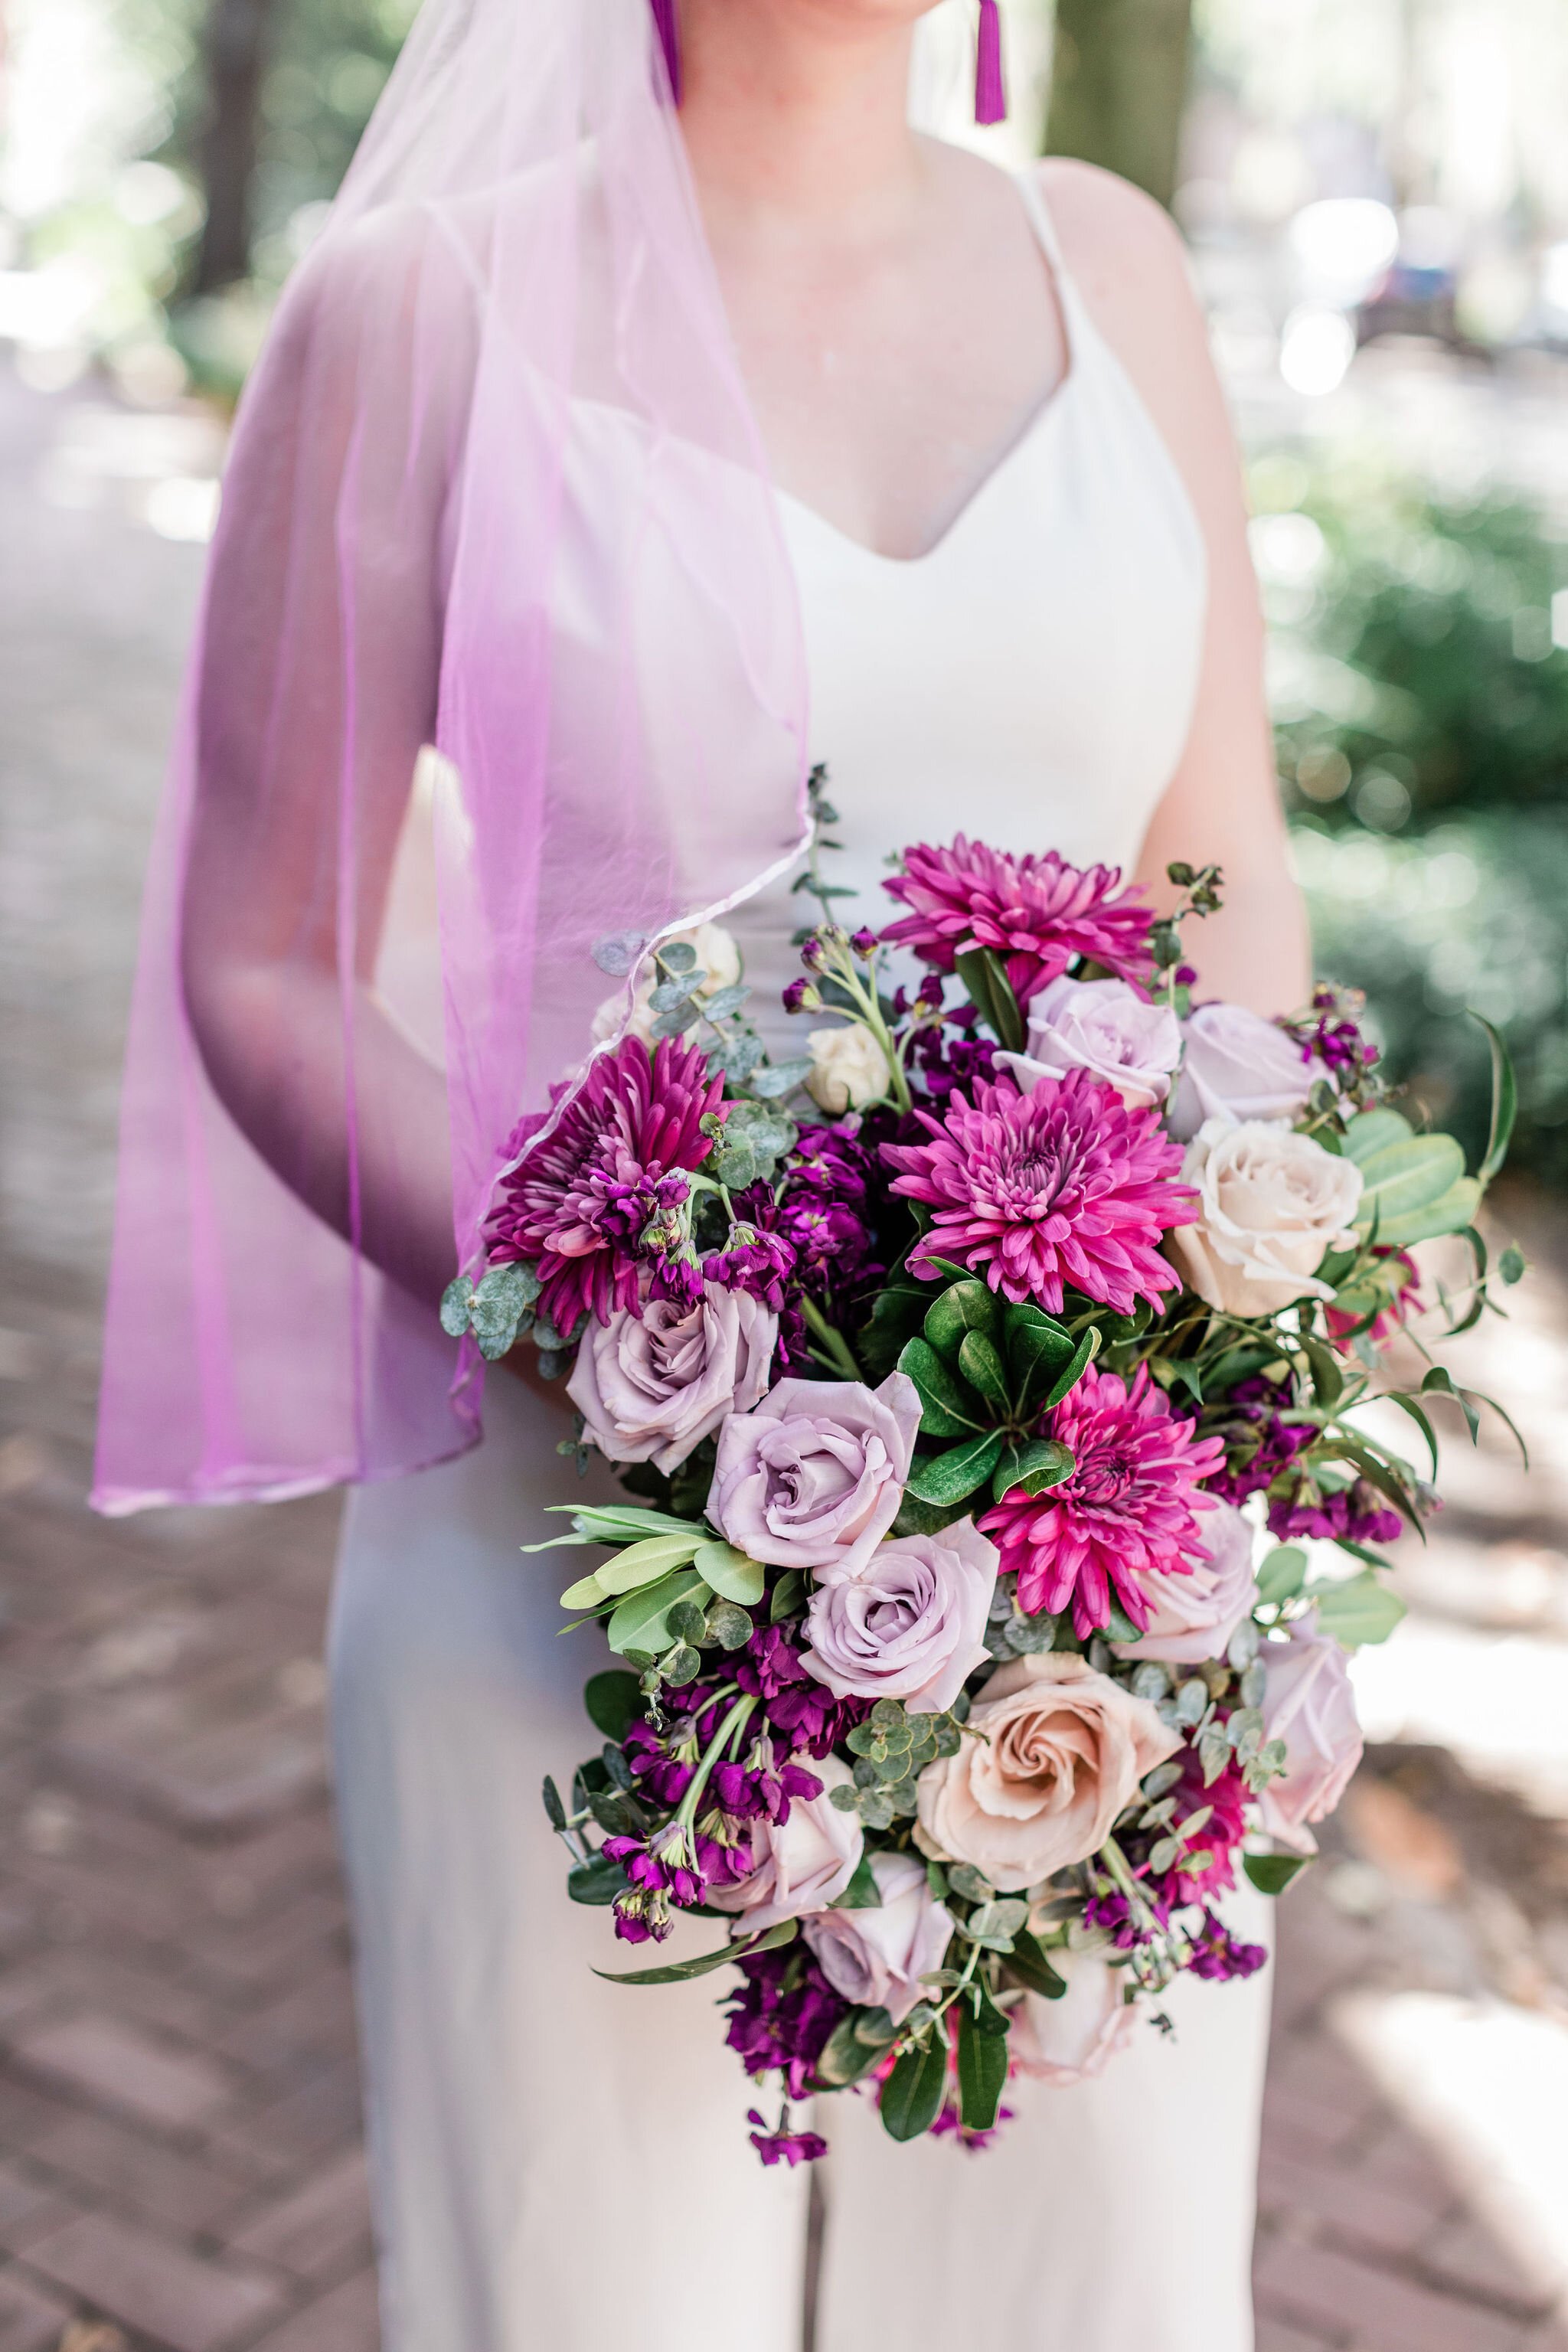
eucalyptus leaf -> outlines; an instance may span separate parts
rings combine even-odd
[[[467,1275],[458,1275],[444,1290],[440,1303],[439,1318],[443,1330],[451,1338],[461,1339],[469,1329],[469,1310],[474,1290],[472,1279]]]
[[[543,1780],[542,1792],[543,1804],[552,1830],[558,1832],[564,1832],[567,1819],[553,1777],[546,1775]]]
[[[752,1091],[757,1097],[771,1101],[787,1095],[804,1083],[813,1066],[810,1056],[802,1056],[762,1067],[755,1071],[751,1079]]]
[[[593,1724],[610,1739],[620,1743],[632,1724],[642,1717],[643,1704],[637,1675],[621,1669],[606,1669],[588,1678],[584,1696],[585,1708]]]
[[[1384,1584],[1373,1570],[1346,1580],[1310,1588],[1309,1595],[1316,1603],[1319,1626],[1348,1650],[1377,1644],[1387,1639],[1407,1612],[1405,1602]]]
[[[1279,1605],[1296,1596],[1300,1591],[1308,1570],[1308,1556],[1299,1546],[1280,1545],[1267,1555],[1258,1571],[1258,1581],[1260,1604]]]
[[[698,962],[697,949],[689,941],[673,940],[658,947],[655,951],[658,961],[668,972],[679,974],[690,974],[694,972]]]
[[[758,1937],[746,1941],[731,1943],[699,1958],[629,1972],[593,1971],[605,1980],[638,1987],[687,1981],[742,1958],[777,1948],[792,1941],[797,1931],[797,1922],[792,1918],[780,1923]]]
[[[1511,1056],[1504,1038],[1493,1024],[1479,1014],[1471,1013],[1487,1034],[1491,1056],[1492,1091],[1488,1145],[1478,1174],[1480,1184],[1488,1184],[1500,1171],[1506,1159],[1517,1115],[1518,1100],[1517,1084]]]
[[[857,2012],[851,2011],[840,2019],[816,2062],[815,2075],[819,2082],[829,2088],[842,2088],[860,2080],[882,2058],[887,2043],[863,2040],[857,2032]]]

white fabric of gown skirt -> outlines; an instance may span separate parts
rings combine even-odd
[[[338,1805],[353,1906],[387,2352],[800,2352],[807,2176],[761,2168],[746,2141],[752,2087],[724,2042],[714,1979],[647,1992],[605,1984],[592,1969],[621,1965],[605,1912],[573,1906],[538,1792],[593,1748],[580,1690],[605,1654],[594,1632],[560,1636],[561,1554],[526,1559],[518,1548],[552,1531],[545,1504],[616,1489],[603,1467],[580,1489],[555,1449],[565,1418],[500,1374],[490,1378],[485,1444],[459,1461],[350,1496],[329,1642]],[[1058,290],[1071,360],[1063,385],[929,555],[907,562],[879,557],[784,499],[811,668],[814,751],[830,764],[841,877],[863,893],[848,919],[878,921],[881,860],[891,847],[965,830],[1004,846],[1131,864],[1187,733],[1201,644],[1205,576],[1197,524],[1156,431],[1069,280],[1033,181],[1020,184]],[[1015,2118],[988,2150],[889,2142],[868,2101],[840,2095],[818,2116],[831,2141],[816,2352],[931,2352],[984,2330],[1016,2352],[1249,2352],[1248,2274],[1268,1972],[1242,1984],[1178,1983],[1166,2000],[1174,2035],[1142,2027],[1100,2076],[1070,2088],[1018,2085]],[[732,918],[761,1004],[776,1003],[800,903],[775,889]],[[1268,1906],[1246,1889],[1228,1906],[1238,1933],[1268,1941]],[[696,1922],[668,1950],[701,1948],[711,1925]],[[609,459],[582,476],[614,484]]]

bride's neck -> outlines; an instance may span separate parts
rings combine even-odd
[[[682,19],[686,51],[682,129],[705,208],[759,230],[833,218],[845,231],[890,224],[918,203],[922,183],[921,147],[908,127],[906,107],[911,33],[909,25],[867,24],[837,5],[813,6],[808,0],[685,0]]]

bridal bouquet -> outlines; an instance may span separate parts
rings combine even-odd
[[[494,1358],[526,1336],[578,1409],[571,1452],[616,1464],[635,1502],[562,1510],[597,1563],[562,1595],[625,1663],[591,1678],[585,1706],[602,1745],[544,1804],[570,1854],[569,1895],[609,1908],[621,1939],[657,1946],[682,1911],[715,1923],[710,1951],[617,1977],[647,1987],[733,1965],[727,2037],[750,2075],[778,2078],[784,2109],[752,2134],[765,2162],[823,2153],[790,2103],[858,2084],[893,2137],[989,2135],[1012,2077],[1065,2084],[1099,2070],[1177,1976],[1246,1977],[1266,1958],[1225,1923],[1238,1871],[1272,1894],[1302,1864],[1361,1754],[1345,1653],[1387,1636],[1401,1613],[1379,1549],[1435,1507],[1434,1489],[1386,1441],[1373,1398],[1400,1409],[1437,1465],[1431,1397],[1478,1406],[1429,1356],[1421,1328],[1462,1330],[1490,1303],[1476,1207],[1507,1146],[1512,1082],[1498,1043],[1493,1129],[1481,1167],[1389,1105],[1350,999],[1322,988],[1303,1013],[1277,1023],[1198,996],[1181,929],[1217,905],[1218,873],[1173,866],[1179,912],[1158,919],[1115,874],[960,839],[907,849],[886,887],[901,909],[881,932],[843,929],[816,850],[801,884],[822,906],[785,1003],[821,1021],[794,1060],[767,1058],[727,933],[603,945],[627,990],[586,1077],[514,1139],[482,1279],[454,1284],[443,1317]],[[1429,1289],[1411,1245],[1452,1234],[1472,1253],[1463,1290]]]

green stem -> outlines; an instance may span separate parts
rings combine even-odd
[[[803,1297],[801,1303],[804,1318],[808,1328],[820,1341],[826,1357],[835,1368],[843,1371],[847,1380],[859,1382],[863,1380],[863,1374],[841,1332],[828,1322],[814,1300]]]
[[[738,1698],[724,1718],[700,1759],[675,1817],[675,1825],[689,1832],[693,1827],[699,1804],[712,1769],[737,1725],[743,1726],[758,1704],[756,1696],[747,1694]]]

